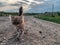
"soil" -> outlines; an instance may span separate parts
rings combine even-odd
[[[17,35],[15,26],[13,25],[12,24],[10,21],[9,17],[0,17],[0,45],[60,45],[60,24],[55,23],[43,20],[35,18],[32,16],[25,16],[25,29],[27,33],[26,32],[20,40],[18,39],[17,41],[16,36]]]

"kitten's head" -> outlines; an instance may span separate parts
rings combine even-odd
[[[22,17],[21,17],[23,14],[23,7],[20,7],[19,10],[19,15],[17,16],[11,16],[11,20],[13,25],[17,25],[23,22],[21,20]]]

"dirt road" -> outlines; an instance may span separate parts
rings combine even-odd
[[[52,22],[46,21],[39,19],[37,19],[32,16],[25,16],[25,30],[27,30],[27,34],[24,34],[23,38],[22,38],[21,42],[13,40],[15,39],[10,37],[12,37],[13,37],[14,33],[13,35],[14,31],[16,31],[15,27],[11,24],[8,17],[0,17],[0,45],[60,45],[60,24],[57,24]],[[7,32],[8,32],[8,35],[4,34]],[[4,40],[5,39],[9,39],[8,41]],[[12,38],[10,39],[8,38]],[[2,32],[3,32],[3,33],[2,34]],[[4,38],[4,36],[5,36],[5,37]],[[1,39],[2,39],[2,40],[1,41]]]

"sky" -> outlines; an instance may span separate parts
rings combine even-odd
[[[19,11],[19,7],[22,6],[23,6],[23,11],[25,12],[34,13],[38,13],[47,12],[51,12],[52,10],[53,4],[54,6],[54,11],[53,9],[54,12],[59,11],[60,11],[60,0],[0,0],[0,11],[13,12],[18,12]]]

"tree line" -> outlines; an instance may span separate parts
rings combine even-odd
[[[60,12],[52,12],[54,13],[50,12],[46,12],[44,13],[24,13],[24,15],[30,15],[28,16],[35,15],[41,15],[52,16],[60,16]],[[4,11],[0,12],[0,16],[5,16],[14,15],[12,16],[18,15],[18,12],[2,12]]]

